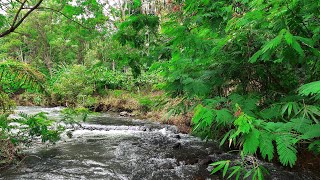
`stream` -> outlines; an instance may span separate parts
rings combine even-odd
[[[62,140],[54,145],[42,145],[40,142],[31,148],[25,150],[26,158],[17,165],[5,170],[0,171],[0,179],[46,179],[50,180],[63,179],[111,179],[130,180],[191,179],[199,180],[204,179],[221,179],[219,175],[210,175],[210,171],[209,163],[216,160],[235,159],[240,158],[235,155],[221,151],[216,143],[202,141],[198,138],[188,135],[179,133],[175,126],[165,125],[144,120],[139,120],[127,117],[122,117],[117,114],[113,114],[101,113],[96,115],[90,116],[86,123],[82,123],[82,127],[75,128],[72,132],[72,136],[70,139],[66,134],[62,134]],[[270,170],[270,176],[265,179],[292,180],[298,180],[319,179],[310,173],[304,172],[290,172],[269,163],[263,163]],[[30,114],[36,113],[41,111],[49,113],[49,117],[56,119],[62,118],[59,112],[62,108],[18,107],[16,112],[22,112]]]

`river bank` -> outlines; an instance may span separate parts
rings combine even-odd
[[[180,132],[185,133],[191,133],[191,120],[193,116],[193,112],[185,109],[192,105],[187,103],[181,98],[169,98],[161,91],[135,93],[121,90],[110,90],[104,94],[106,95],[98,95],[88,98],[90,100],[82,100],[75,102],[70,102],[62,100],[56,97],[47,97],[41,94],[24,93],[14,96],[14,100],[18,106],[39,106],[54,107],[58,106],[71,107],[85,107],[95,112],[111,112],[120,113],[125,116],[136,117],[140,119],[148,119],[153,121],[177,126]]]

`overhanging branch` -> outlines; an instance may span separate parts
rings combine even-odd
[[[23,17],[18,21],[17,22],[18,17],[21,12],[22,8],[23,9],[25,8],[23,7],[27,1],[28,0],[24,0],[21,5],[18,11],[15,16],[12,24],[9,29],[1,33],[0,34],[0,38],[5,36],[15,31],[29,15],[40,6],[43,1],[44,0],[39,0],[36,5],[35,5],[27,11],[27,13],[23,15]]]
[[[87,27],[82,24],[79,22],[66,15],[60,11],[52,8],[44,7],[39,7],[38,10],[48,10],[54,12],[63,16],[69,20],[75,23],[83,28],[91,31],[92,29],[93,31],[93,28]]]

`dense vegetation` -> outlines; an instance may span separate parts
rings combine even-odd
[[[284,166],[294,167],[297,163],[298,153],[308,151],[317,155],[320,153],[320,18],[320,2],[316,0],[268,0],[235,0],[229,1],[215,0],[156,1],[150,8],[144,8],[148,1],[125,1],[112,5],[94,0],[70,1],[40,0],[36,2],[26,0],[0,3],[0,8],[3,12],[0,16],[0,97],[0,107],[5,114],[15,103],[10,98],[14,98],[18,103],[23,101],[36,105],[63,105],[71,107],[85,107],[96,109],[103,104],[107,106],[120,106],[125,102],[128,106],[121,106],[120,110],[138,111],[143,114],[163,109],[170,114],[181,114],[186,125],[190,123],[193,128],[192,133],[205,139],[215,139],[220,141],[220,145],[226,148],[237,149],[242,156],[252,156],[274,162],[278,161]],[[245,162],[234,163],[227,160],[211,164],[215,167],[214,172],[221,170],[224,177],[246,178],[252,175],[254,179],[261,179],[265,171],[255,160],[249,171]],[[7,116],[1,119],[0,143],[7,138]],[[5,151],[0,149],[0,160],[5,157]],[[57,134],[59,130],[52,130]]]

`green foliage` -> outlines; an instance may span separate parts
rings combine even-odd
[[[193,130],[196,134],[198,134],[203,138],[207,138],[210,134],[210,132],[213,120],[214,120],[215,116],[214,112],[210,109],[205,107],[200,104],[194,109],[194,115],[192,119],[192,122],[195,126]]]
[[[15,103],[14,101],[10,99],[9,95],[0,91],[0,114],[6,113],[7,112],[11,110],[15,107]]]
[[[320,81],[317,81],[313,82],[306,84],[302,86],[298,89],[300,95],[308,96],[309,95],[316,95],[317,99],[320,99]]]
[[[319,28],[314,28],[320,24],[313,21],[315,1],[306,2],[300,1],[289,2],[281,1],[271,1],[262,3],[261,1],[242,1],[235,4],[222,3],[218,6],[219,1],[213,2],[205,1],[197,3],[188,0],[185,7],[183,22],[179,28],[168,30],[171,34],[175,33],[173,47],[178,47],[184,51],[175,50],[178,58],[173,57],[172,62],[180,61],[180,64],[170,64],[168,73],[170,85],[177,92],[189,96],[190,92],[186,91],[177,75],[181,77],[188,76],[192,73],[197,72],[196,79],[205,80],[206,87],[210,87],[214,94],[206,94],[205,98],[211,97],[212,99],[221,94],[228,96],[230,100],[218,106],[206,106],[207,111],[214,111],[218,108],[226,108],[236,116],[226,125],[216,129],[207,129],[217,123],[213,117],[212,124],[206,125],[208,134],[218,134],[222,144],[229,140],[229,145],[233,142],[242,149],[245,154],[256,154],[259,149],[263,158],[273,159],[274,153],[278,153],[280,162],[285,165],[293,166],[297,158],[297,144],[306,140],[316,143],[317,133],[312,131],[316,129],[319,117],[319,104],[311,99],[298,97],[289,101],[282,97],[294,95],[296,88],[301,95],[317,95],[318,81],[319,73],[319,50],[317,49]],[[191,46],[200,47],[197,43],[207,41],[200,34],[208,30],[205,37],[213,41],[206,46],[213,50],[204,55],[200,53],[206,48],[199,49],[195,52]],[[248,98],[244,95],[230,95],[220,90],[248,94],[261,93],[263,97],[253,98]],[[207,30],[209,25],[217,20],[220,28],[226,30],[215,29]],[[187,68],[197,68],[191,71],[180,71],[186,67],[181,64],[189,64]],[[202,124],[201,120],[194,125],[195,130]],[[297,72],[306,72],[303,76],[297,76]],[[209,77],[215,77],[223,80],[223,83]],[[210,73],[208,79],[201,76]],[[307,84],[298,89],[301,83]],[[220,18],[224,13],[230,15]],[[171,81],[170,77],[179,80]],[[307,132],[314,134],[308,137]],[[251,83],[259,88],[251,87]],[[200,95],[193,91],[192,95]],[[196,119],[200,115],[195,112]],[[185,44],[189,39],[191,43]],[[309,62],[312,66],[306,66]],[[223,72],[218,71],[223,68]]]
[[[40,92],[46,92],[44,84],[44,75],[27,64],[26,63],[22,63],[15,61],[4,61],[0,63],[0,114],[4,113],[11,110],[15,107],[15,102],[13,101],[8,93],[13,93],[19,89],[40,90]]]
[[[51,81],[52,87],[51,87],[54,94],[59,101],[65,101],[67,105],[73,106],[77,105],[82,106],[91,106],[97,103],[97,98],[94,96],[99,93],[100,94],[106,93],[108,89],[115,90],[114,92],[125,90],[137,91],[146,89],[150,91],[153,87],[153,85],[161,78],[156,74],[148,72],[144,72],[137,78],[133,78],[132,74],[128,73],[123,73],[119,71],[115,71],[109,70],[105,67],[103,63],[99,62],[86,66],[82,65],[78,65],[68,66],[62,69],[56,73],[54,77]],[[120,94],[115,96],[120,96]]]
[[[59,126],[55,129],[50,129],[50,127],[52,128],[54,121],[49,119],[48,118],[45,113],[41,112],[34,115],[30,115],[22,113],[19,114],[20,118],[16,120],[18,122],[22,124],[27,126],[25,130],[29,131],[28,132],[28,136],[31,138],[36,137],[41,137],[42,142],[46,142],[49,141],[52,143],[56,142],[56,141],[60,140],[60,134],[63,130],[63,127]]]
[[[43,143],[46,142],[54,143],[60,140],[60,135],[64,129],[63,127],[55,125],[55,121],[48,119],[45,113],[41,112],[33,115],[29,115],[22,113],[19,114],[20,117],[16,119],[10,119],[8,114],[0,114],[0,164],[6,163],[10,163],[14,161],[19,152],[19,146],[23,144],[28,146],[31,142],[35,140],[39,137]],[[13,125],[12,122],[16,122]],[[16,132],[12,131],[15,130]]]
[[[276,137],[277,149],[279,155],[279,159],[282,164],[286,166],[287,165],[289,164],[291,168],[294,165],[297,159],[296,155],[297,151],[295,146],[293,145],[296,144],[297,140],[292,134],[283,134],[280,136]]]
[[[25,92],[21,94],[20,94],[18,99],[17,101],[19,104],[20,105],[31,103],[32,105],[41,106],[47,106],[49,103],[49,98],[45,95],[41,93],[31,92]]]
[[[53,84],[53,90],[55,93],[63,98],[72,105],[76,103],[77,102],[81,102],[82,99],[90,97],[93,94],[94,90],[94,85],[92,81],[88,75],[86,75],[86,66],[76,65],[69,68],[62,72]]]
[[[140,99],[139,98],[139,103],[141,106],[142,113],[143,112],[147,112],[151,110],[153,103],[153,101],[148,97],[144,97]]]
[[[319,117],[316,113],[311,116],[301,112],[316,112],[312,108],[319,107],[302,104],[299,102],[291,102],[281,103],[280,108],[278,103],[272,105],[268,108],[261,109],[257,104],[254,96],[244,99],[245,96],[236,95],[232,95],[227,99],[219,99],[203,100],[206,106],[199,104],[194,110],[194,116],[192,120],[194,126],[193,131],[202,137],[206,138],[208,137],[222,140],[220,146],[229,142],[229,146],[233,145],[240,148],[244,155],[252,155],[260,153],[263,158],[272,161],[276,152],[282,165],[293,167],[297,161],[298,143],[309,143],[309,149],[318,154],[318,140],[320,134],[318,121],[314,120],[312,116]],[[227,123],[221,123],[218,113],[222,113]],[[271,117],[273,118],[259,119],[263,111],[263,117]],[[265,113],[274,113],[273,117]],[[252,115],[249,115],[243,111],[245,110]],[[286,117],[289,120],[283,121]],[[248,107],[243,109],[241,107]]]
[[[138,48],[145,45],[145,41],[147,40],[145,37],[145,33],[148,32],[154,34],[157,32],[157,29],[159,25],[159,19],[157,16],[153,16],[145,15],[139,14],[141,15],[134,15],[129,17],[125,22],[121,23],[119,30],[116,35],[115,38],[123,45],[127,44],[127,43],[136,48]]]
[[[317,155],[319,155],[320,153],[320,140],[317,140],[313,142],[309,145],[308,150],[312,151],[313,152]]]
[[[274,147],[273,142],[275,135],[267,131],[261,131],[260,136],[259,146],[260,152],[263,158],[266,159],[267,156],[268,158],[268,160],[271,161],[273,159],[274,155]]]
[[[141,14],[136,15],[132,15],[125,21],[121,23],[118,32],[114,35],[114,39],[120,43],[124,49],[123,50],[129,49],[130,51],[125,53],[121,52],[121,55],[117,55],[122,57],[121,61],[126,61],[126,64],[130,66],[132,73],[134,77],[138,77],[143,69],[143,65],[146,63],[150,64],[150,62],[147,62],[150,51],[151,48],[155,47],[156,43],[155,39],[156,37],[159,25],[159,19],[157,16],[153,16]],[[134,3],[137,4],[137,2]]]
[[[226,125],[230,124],[233,120],[234,118],[232,114],[228,109],[224,108],[223,109],[217,110],[215,111],[216,115],[216,120],[219,125],[222,124],[222,125]]]
[[[61,112],[63,115],[62,123],[63,122],[69,124],[76,124],[80,125],[80,122],[85,122],[87,120],[88,116],[88,115],[92,113],[89,109],[81,107],[77,107],[79,108],[66,108],[61,111]]]
[[[259,143],[260,135],[260,131],[256,129],[252,129],[252,131],[244,136],[244,137],[243,152],[246,154],[252,154],[256,152],[259,146],[260,142]]]
[[[171,96],[183,99],[170,113],[186,113],[193,111],[195,115],[192,119],[193,133],[203,138],[212,138],[220,140],[220,144],[239,149],[246,155],[261,155],[264,159],[273,160],[276,155],[282,165],[294,166],[298,157],[296,152],[307,147],[300,144],[307,144],[309,150],[319,154],[320,82],[320,53],[319,49],[320,31],[318,18],[319,10],[319,0],[303,1],[299,0],[291,1],[284,0],[272,1],[253,0],[227,1],[190,0],[174,2],[174,7],[168,4],[169,9],[154,13],[160,16],[140,13],[141,0],[131,1],[119,10],[113,9],[108,13],[112,18],[105,17],[102,4],[95,0],[70,2],[53,0],[44,3],[56,12],[38,11],[31,14],[15,33],[0,39],[0,59],[15,59],[29,64],[7,61],[0,63],[1,98],[0,103],[2,110],[8,110],[12,105],[11,96],[3,93],[12,93],[22,88],[32,94],[35,89],[44,89],[46,84],[56,104],[65,104],[69,106],[91,106],[97,103],[97,97],[105,95],[110,88],[117,97],[121,97],[124,91],[136,91],[158,89],[163,90]],[[240,173],[244,178],[251,175],[258,180],[262,178],[263,170],[258,165],[250,171],[245,171],[241,165],[232,167],[228,160],[215,164],[225,177],[228,169],[232,170],[229,177],[240,178]],[[165,100],[147,96],[139,97],[142,111],[147,111],[159,108]],[[18,6],[14,5],[12,10],[0,16],[0,31],[10,26],[7,22],[13,19]]]
[[[222,177],[225,178],[227,174],[229,174],[226,179],[234,179],[239,180],[240,178],[242,179],[246,179],[250,177],[251,175],[253,180],[263,180],[265,174],[269,174],[269,173],[263,166],[259,165],[257,161],[254,157],[248,156],[246,157],[242,155],[241,161],[232,162],[229,160],[224,160],[215,162],[209,165],[211,166],[215,166],[215,167],[211,172],[211,174],[217,173],[218,171],[222,171]],[[248,164],[248,161],[253,164],[251,165]]]
[[[28,65],[28,64],[15,61],[3,61],[5,62],[0,62],[0,74],[1,88],[6,91],[11,92],[10,90],[17,88],[30,88],[34,89],[38,88],[38,89],[43,91],[45,90],[44,83],[45,79],[43,74]],[[11,84],[7,84],[6,82],[10,83]]]

